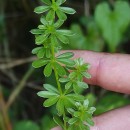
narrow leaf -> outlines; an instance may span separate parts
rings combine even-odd
[[[89,111],[87,111],[91,114],[93,114],[96,110],[96,108],[94,107],[90,107]]]
[[[44,70],[44,74],[47,78],[48,77],[51,75],[52,71],[52,67],[51,63],[49,63],[45,66]]]
[[[88,118],[86,118],[87,123],[92,126],[94,126],[94,121],[92,119]]]
[[[82,82],[78,81],[77,84],[79,87],[86,89],[88,88],[88,84],[87,84],[84,82]]]
[[[65,72],[64,66],[63,68],[60,64],[56,63],[55,62],[55,66],[57,71],[59,75],[59,76],[63,76],[66,75],[66,70]]]
[[[63,128],[64,128],[63,120],[62,122],[61,120],[58,116],[54,116],[53,119],[57,125]]]
[[[39,96],[45,98],[50,98],[54,96],[58,96],[59,95],[53,92],[45,91],[41,91],[36,94]]]
[[[70,89],[71,85],[72,87],[72,82],[68,82],[65,86],[65,89],[68,89],[66,90]]]
[[[47,15],[46,18],[47,21],[50,21],[55,18],[55,11],[54,10],[50,10]]]
[[[73,14],[77,12],[73,9],[68,7],[60,7],[61,11],[64,11],[62,12],[69,14]]]
[[[51,5],[51,1],[49,0],[41,0],[42,2],[48,5]]]
[[[71,125],[77,122],[78,118],[72,118],[67,122]]]
[[[42,47],[37,47],[32,50],[32,54],[37,54],[40,49],[41,51]]]
[[[47,39],[48,35],[37,35],[36,38],[36,44],[38,45],[43,44],[46,39]]]
[[[74,53],[70,52],[65,52],[67,53],[63,53],[56,57],[59,59],[62,58],[60,59],[64,58],[67,58],[68,59],[73,57],[74,55]]]
[[[62,42],[65,44],[68,44],[69,43],[69,39],[65,36],[59,33],[56,33],[57,38]]]
[[[60,78],[59,81],[63,83],[70,81],[69,80],[69,78]]]
[[[47,64],[49,61],[48,60],[40,59],[35,61],[32,63],[32,65],[34,68],[38,68],[43,66]]]
[[[73,67],[75,64],[76,63],[72,60],[68,59],[57,59],[57,61],[61,63],[66,65],[67,66]]]
[[[57,109],[59,115],[63,115],[64,113],[64,100],[63,99],[59,99],[56,105],[56,109]]]
[[[57,89],[53,86],[49,84],[45,84],[43,85],[45,89],[51,92],[58,93],[59,93]]]
[[[33,34],[43,34],[44,32],[44,30],[38,29],[32,29],[30,32]]]
[[[74,114],[75,110],[71,108],[67,108],[67,110],[72,116]]]
[[[59,5],[63,4],[66,0],[58,0],[55,2]]]
[[[58,96],[53,96],[55,97],[52,97],[46,100],[43,105],[46,107],[49,107],[55,104],[56,104],[56,103],[58,100]]]
[[[38,14],[43,13],[49,10],[51,8],[48,6],[38,6],[40,7],[36,7],[34,11],[34,12]]]
[[[85,72],[81,73],[84,74],[82,75],[89,79],[91,78],[91,75],[89,73]]]
[[[74,34],[72,31],[68,30],[57,30],[57,33],[67,36],[73,36]]]
[[[66,96],[76,101],[83,101],[84,100],[84,96],[77,94],[69,94]]]
[[[59,20],[54,24],[55,28],[58,28],[62,26],[64,22],[65,21]]]
[[[57,45],[58,44],[57,37],[55,35],[51,35],[51,42],[53,45]]]
[[[56,13],[59,19],[63,21],[65,21],[67,18],[66,14],[59,10],[57,10]]]
[[[37,54],[38,58],[43,58],[45,53],[45,51],[43,47],[42,50],[41,48]]]
[[[47,25],[48,23],[46,19],[44,18],[46,17],[41,17],[41,19],[40,20],[43,25]]]

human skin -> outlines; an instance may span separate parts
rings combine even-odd
[[[88,83],[93,85],[97,85],[103,88],[108,90],[117,92],[121,93],[130,94],[130,55],[124,54],[118,54],[100,53],[88,51],[73,51],[75,55],[75,58],[82,57],[84,60],[84,62],[92,64],[91,65],[91,69],[90,67],[89,72],[92,76],[92,78],[88,80],[84,80]],[[126,106],[126,107],[116,109],[105,113],[96,117],[94,117],[95,126],[90,128],[92,129],[90,130],[130,130],[130,106]],[[51,130],[61,130],[61,128],[57,127],[58,128],[54,128]]]

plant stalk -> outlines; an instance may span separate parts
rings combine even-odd
[[[53,66],[53,67],[55,75],[56,81],[58,88],[58,89],[60,93],[61,96],[63,94],[59,80],[59,77],[56,69],[55,64]],[[52,57],[54,62],[55,62],[55,52],[54,47],[55,46],[51,45]]]

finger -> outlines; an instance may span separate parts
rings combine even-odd
[[[97,117],[95,117],[95,126],[90,129],[93,130],[129,130],[130,128],[130,106],[128,106],[123,108],[122,108],[111,111]]]
[[[99,53],[87,51],[72,51],[76,54],[75,55],[76,58],[81,57],[85,60],[84,61],[91,64],[91,68],[90,68],[89,72],[92,76],[93,77],[89,80],[86,80],[89,84],[98,85],[106,89],[118,92],[125,93],[129,94],[130,92],[130,55],[124,54],[115,54]]]

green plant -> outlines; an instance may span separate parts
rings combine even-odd
[[[108,44],[109,50],[111,52],[116,52],[116,48],[119,44],[121,41],[123,37],[123,35],[126,30],[130,24],[130,6],[128,2],[124,1],[116,1],[113,6],[114,9],[112,10],[109,5],[109,4],[105,2],[100,4],[96,7],[95,14],[95,19],[98,25],[102,32],[102,34],[104,38]]]
[[[59,29],[67,18],[66,14],[73,14],[77,11],[71,8],[65,7],[60,6],[67,0],[40,0],[46,5],[44,6],[40,6],[35,9],[35,12],[39,14],[44,13],[47,11],[50,11],[45,15],[47,16],[41,16],[41,20],[40,18],[41,24],[37,27],[39,28],[31,30],[31,33],[35,35],[35,41],[38,46],[40,46],[32,50],[32,53],[37,55],[38,58],[39,59],[33,62],[33,68],[37,68],[45,66],[43,72],[46,77],[48,77],[54,72],[56,80],[57,86],[57,87],[53,86],[49,84],[44,84],[45,91],[38,92],[38,96],[48,99],[42,104],[46,107],[51,107],[49,106],[55,105],[57,110],[57,115],[54,116],[54,121],[65,130],[90,130],[89,126],[94,125],[94,123],[92,120],[92,115],[95,110],[95,108],[89,106],[89,101],[84,96],[80,94],[82,88],[87,90],[88,86],[83,80],[84,77],[89,78],[91,78],[91,75],[86,71],[89,69],[90,65],[86,63],[84,63],[82,58],[76,59],[74,60],[72,59],[74,55],[72,52],[65,52],[61,54],[60,51],[61,48],[60,43],[68,44],[69,42],[68,37],[74,35],[70,30],[60,29]]]

